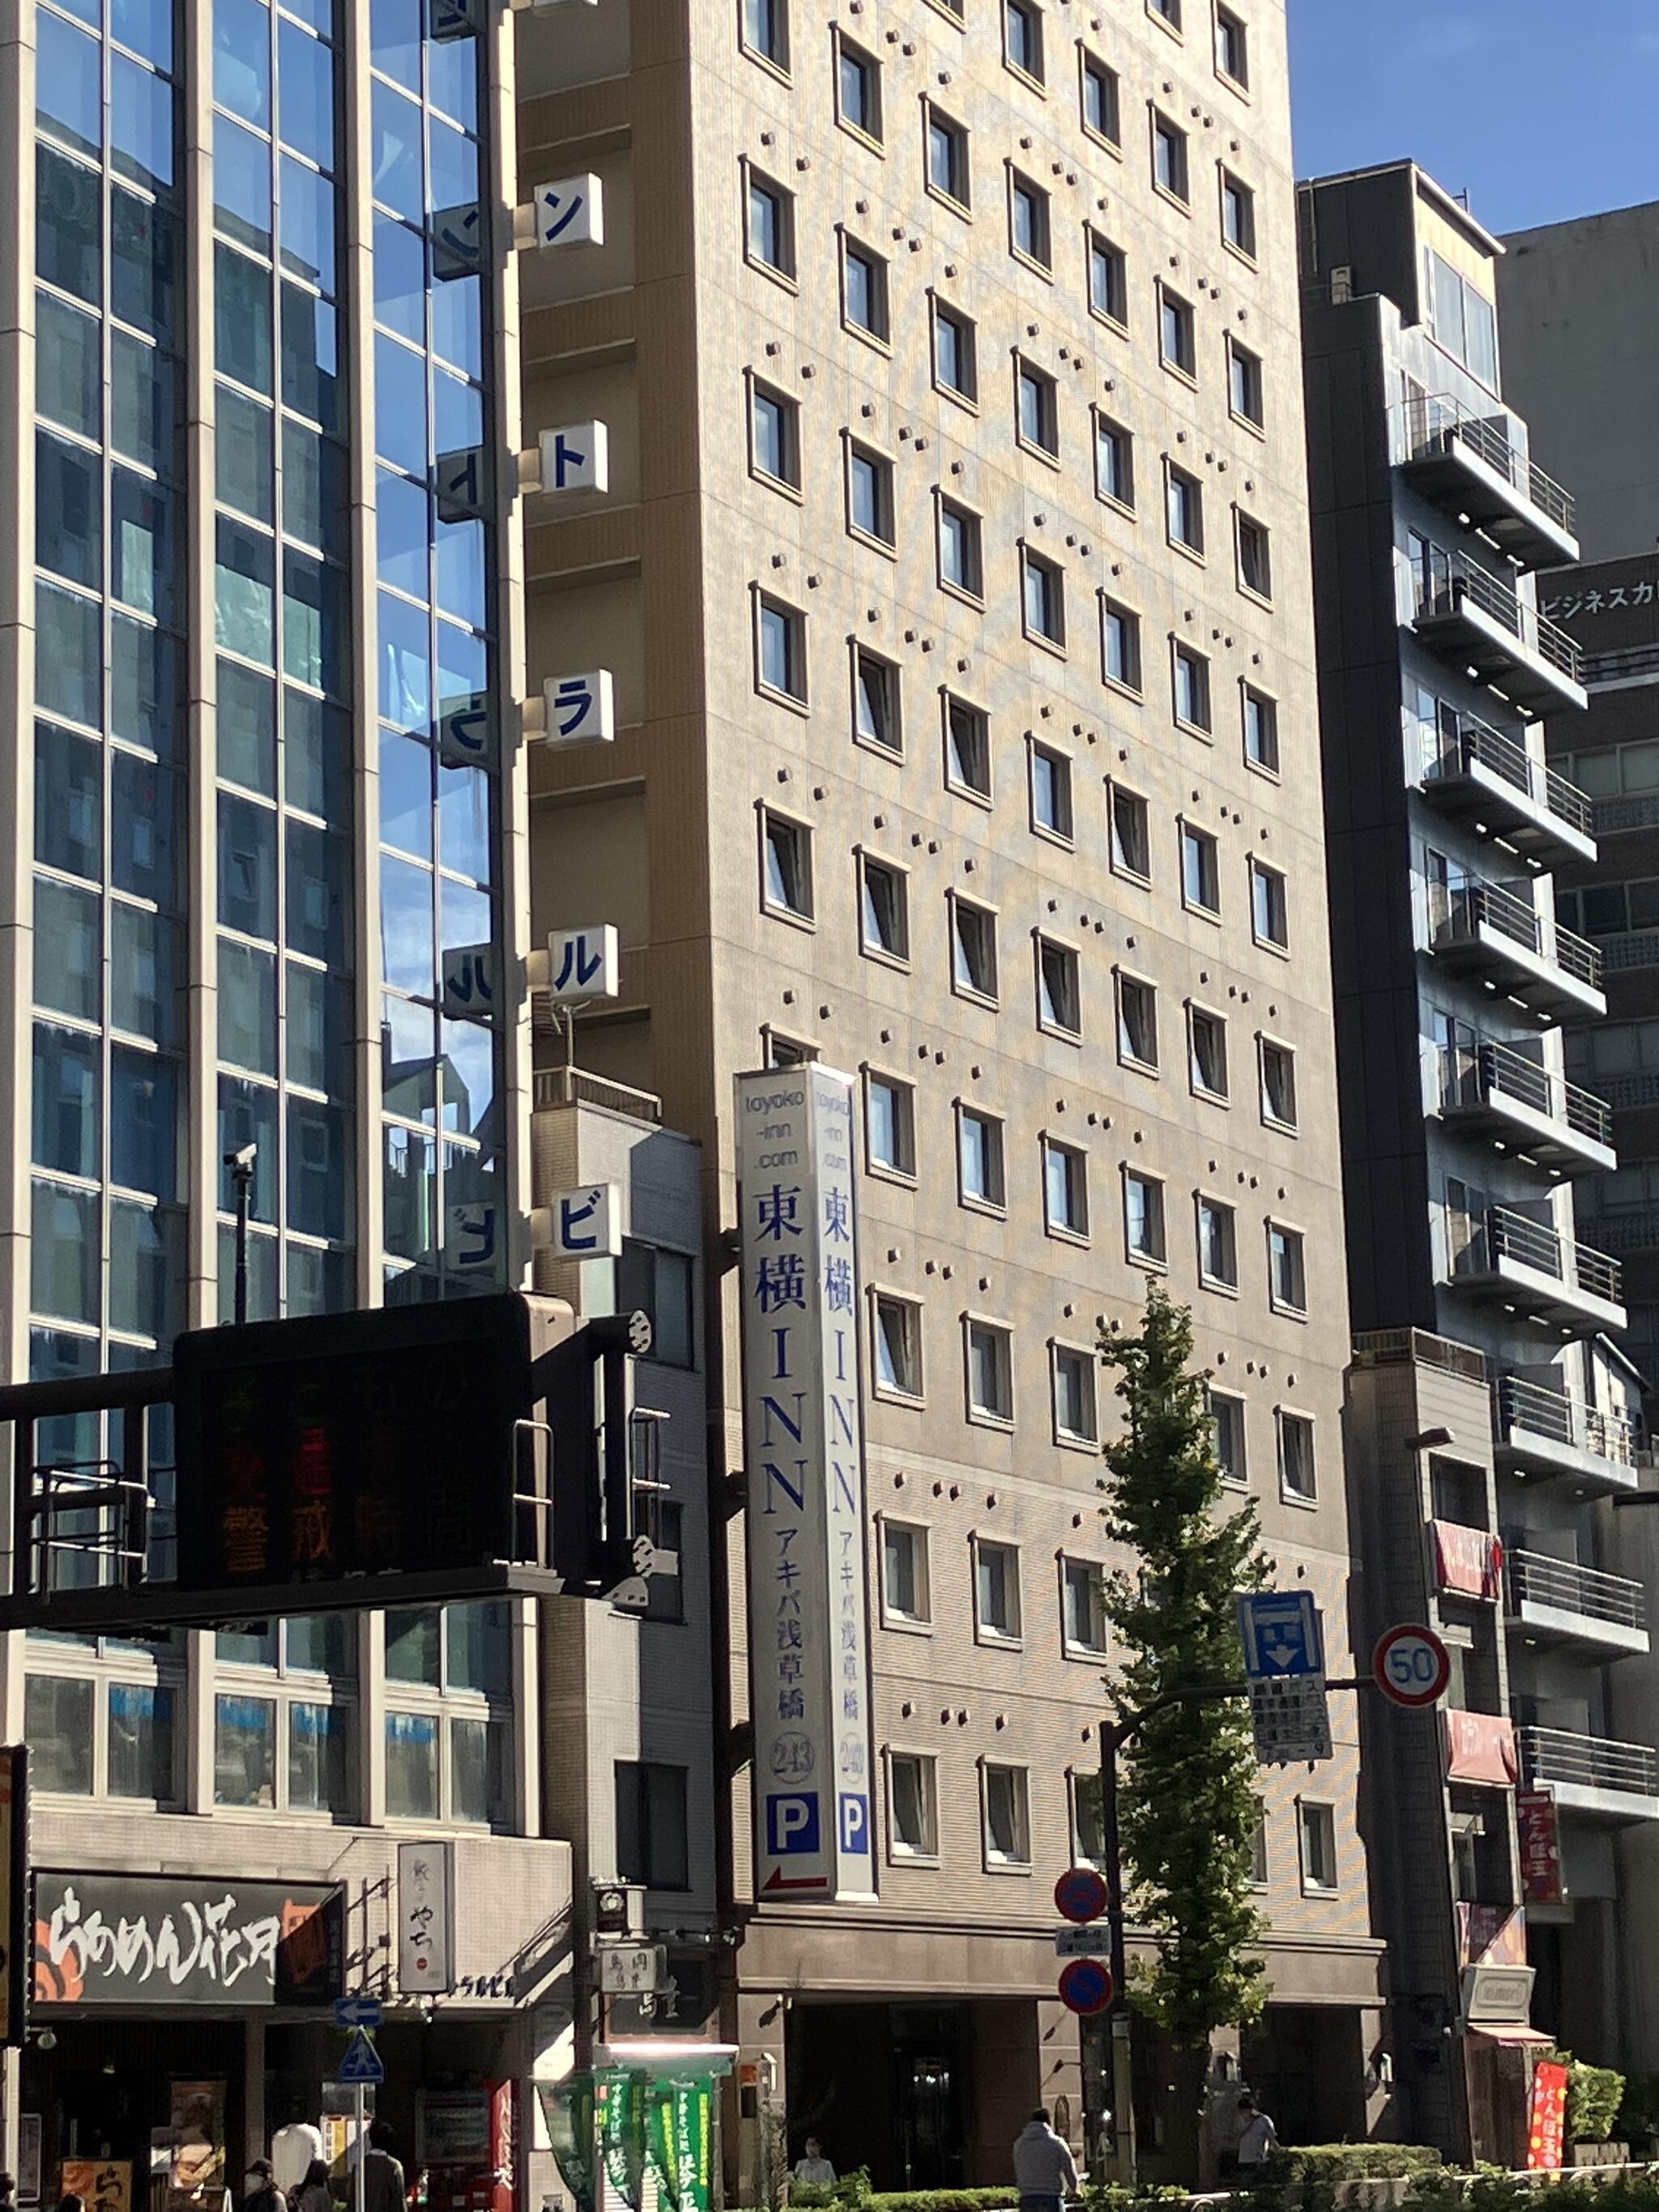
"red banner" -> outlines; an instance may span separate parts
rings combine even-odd
[[[1565,1894],[1558,1817],[1553,1794],[1547,1788],[1530,1788],[1516,1791],[1516,1808],[1520,1859],[1525,1900],[1537,1904],[1556,1904],[1564,1901]]]
[[[1533,2171],[1556,2171],[1563,2167],[1569,2074],[1566,2067],[1549,2059],[1537,2064],[1533,2082],[1528,2130],[1527,2168]]]
[[[1431,1522],[1437,1590],[1496,1601],[1502,1595],[1503,1553],[1500,1540],[1483,1529],[1436,1520]]]
[[[1520,1908],[1458,1901],[1456,1910],[1459,1936],[1460,1962],[1461,1966],[1527,1966],[1525,1912]]]
[[[1448,1779],[1513,1787],[1518,1779],[1519,1770],[1514,1727],[1508,1717],[1446,1708],[1442,1711]]]

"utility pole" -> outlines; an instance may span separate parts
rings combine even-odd
[[[247,1267],[249,1212],[258,1146],[256,1140],[223,1155],[223,1164],[234,1182],[235,1206],[234,1322],[238,1328],[246,1325],[247,1319],[248,1286]]]

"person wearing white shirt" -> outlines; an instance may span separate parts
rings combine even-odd
[[[312,2162],[324,2156],[324,2139],[319,2128],[295,2112],[272,2137],[270,2154],[272,2179],[286,2197],[300,2189],[305,2181]]]
[[[805,2154],[796,2164],[793,2172],[794,2179],[805,2185],[819,2187],[832,2187],[836,2181],[836,2172],[832,2162],[823,2156],[819,2141],[814,2135],[805,2138]]]

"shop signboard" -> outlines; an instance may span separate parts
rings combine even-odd
[[[171,2084],[170,2121],[167,2134],[166,2198],[170,2207],[189,2203],[216,2207],[222,2203],[226,2183],[226,2083],[222,2080],[176,2080]]]
[[[1565,2066],[1553,2060],[1541,2060],[1536,2066],[1533,2081],[1529,2113],[1527,2167],[1530,2171],[1559,2172],[1564,2162],[1569,2072]]]
[[[422,2087],[416,2094],[416,2159],[420,2165],[485,2166],[490,2163],[491,2130],[489,2094],[483,2090],[443,2090]]]
[[[561,2176],[579,2212],[594,2212],[597,2193],[594,2117],[595,2086],[592,2073],[576,2073],[556,2083],[538,2083],[538,2094],[552,2152]]]
[[[64,2161],[61,2169],[60,2196],[79,2197],[90,2212],[133,2212],[133,2171],[130,2160],[73,2159]]]
[[[437,1995],[448,1993],[453,1987],[455,1896],[453,1845],[447,1842],[407,1842],[398,1846],[398,1972],[399,1989],[405,1994]]]
[[[853,1082],[816,1062],[799,1068],[742,1074],[736,1079],[736,1152],[740,1194],[740,1251],[757,1881],[760,1897],[826,1902],[873,1895],[863,1457]]]
[[[1524,1899],[1530,1904],[1559,1904],[1565,1897],[1559,1825],[1553,1790],[1547,1786],[1518,1790],[1516,1797],[1520,1858]]]
[[[27,2112],[20,2115],[17,2192],[20,2206],[38,2205],[41,2199],[42,2185],[44,2114]]]
[[[630,2212],[641,2212],[645,2160],[645,2096],[647,2077],[630,2069],[598,2072],[595,2080],[595,2105],[601,2160],[609,2189]]]
[[[342,1992],[343,1893],[337,1886],[40,1870],[36,1875],[33,1994],[37,2005],[269,2008],[279,2005],[328,2006]]]

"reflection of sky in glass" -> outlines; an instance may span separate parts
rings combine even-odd
[[[493,1102],[495,1038],[493,1031],[485,1025],[445,1021],[441,1026],[443,1060],[443,1126],[447,1133],[478,1136]]]
[[[382,978],[394,988],[431,998],[434,986],[434,954],[432,901],[433,877],[412,865],[382,854],[380,866]],[[458,942],[482,941],[480,936]]]
[[[485,942],[491,936],[491,904],[488,894],[446,878],[440,878],[441,939],[445,951]]]
[[[378,605],[380,669],[380,709],[382,717],[399,728],[426,734],[430,726],[431,684],[428,623],[425,613],[382,592]],[[447,694],[450,688],[446,673],[443,688]]]

